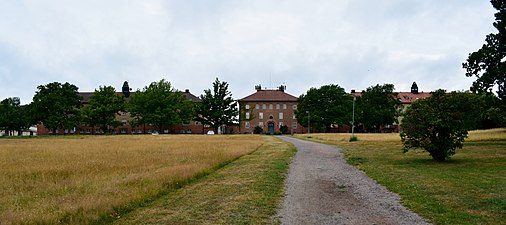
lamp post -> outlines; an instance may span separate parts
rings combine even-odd
[[[353,100],[353,106],[352,121],[352,138],[353,140],[355,136],[354,135],[354,129],[355,125],[354,127],[355,117],[355,101],[356,97],[354,95]]]
[[[308,116],[308,135],[310,132],[310,115],[309,111],[306,111],[306,112]]]

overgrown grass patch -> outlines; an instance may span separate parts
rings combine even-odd
[[[284,180],[291,160],[295,152],[295,148],[287,143],[270,136],[262,136],[266,140],[264,145],[254,152],[244,156],[213,173],[183,188],[171,192],[149,205],[124,216],[114,223],[118,224],[274,224],[279,223],[278,219],[274,217],[283,197]]]
[[[425,152],[421,150],[411,151],[403,155],[399,134],[358,134],[359,142],[348,142],[350,134],[311,134],[311,140],[337,145],[345,150],[345,156],[350,164],[354,165],[364,171],[372,178],[392,191],[397,193],[401,196],[403,204],[436,224],[506,224],[506,129],[496,129],[485,131],[476,131],[470,132],[470,137],[465,141],[463,149],[458,149],[453,157],[445,162],[436,162]],[[298,138],[305,138],[303,134]]]
[[[61,223],[84,224],[116,218],[122,213],[130,211],[140,206],[148,204],[171,190],[176,189],[197,178],[205,175],[240,157],[256,150],[264,141],[260,136],[246,135],[225,136],[221,135],[210,136],[190,135],[144,135],[140,136],[109,136],[97,137],[89,136],[43,137],[26,139],[12,138],[0,139],[0,224],[56,224]]]

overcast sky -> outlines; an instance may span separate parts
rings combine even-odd
[[[56,81],[72,83],[79,87],[79,91],[93,91],[100,86],[111,85],[120,91],[123,81],[128,80],[134,91],[163,78],[171,82],[176,89],[183,90],[188,89],[197,96],[211,87],[215,77],[228,82],[234,98],[242,98],[254,92],[254,86],[260,84],[264,87],[276,87],[285,83],[288,93],[299,96],[310,88],[330,84],[337,84],[349,91],[353,89],[362,90],[374,84],[393,83],[397,91],[409,91],[413,81],[417,81],[420,91],[430,91],[440,88],[451,90],[467,90],[475,78],[466,78],[461,65],[470,53],[482,47],[486,34],[496,31],[492,25],[495,11],[488,0],[271,0],[181,0],[177,1],[155,0],[129,1],[125,0],[0,0],[0,99],[15,96],[21,97],[22,104],[31,102],[37,86]]]

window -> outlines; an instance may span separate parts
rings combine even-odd
[[[262,109],[266,109],[266,104],[263,104],[262,107]]]
[[[264,126],[263,122],[259,122],[259,127],[263,128]]]
[[[261,111],[259,114],[259,119],[262,120],[263,120],[263,113]]]
[[[250,108],[249,104],[246,104],[245,107],[245,109],[250,109]]]
[[[295,120],[296,120],[296,115],[294,113],[292,118]]]
[[[283,122],[279,122],[279,128],[280,128],[284,125]]]
[[[255,108],[258,109],[260,109],[259,104],[256,104]]]
[[[297,105],[293,105],[293,109],[296,110],[297,109]]]
[[[276,109],[280,109],[280,104],[277,104],[276,107]]]
[[[295,129],[297,129],[297,122],[293,122],[292,124],[292,128]]]
[[[283,109],[287,109],[287,105],[285,104],[283,104]]]
[[[283,120],[283,112],[280,112],[279,115],[279,120]]]
[[[245,128],[248,128],[249,130],[250,126],[250,122],[245,122]]]
[[[273,105],[271,103],[269,106],[269,109],[273,109]]]
[[[250,114],[251,113],[247,112],[245,114],[245,119],[248,119],[246,120],[250,119]]]

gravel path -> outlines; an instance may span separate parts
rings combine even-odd
[[[427,224],[421,217],[407,209],[399,203],[399,197],[374,181],[360,171],[346,163],[339,149],[332,146],[282,136],[281,139],[294,144],[298,151],[291,165],[286,182],[286,195],[282,208],[278,213],[282,223],[291,225],[298,224]]]

